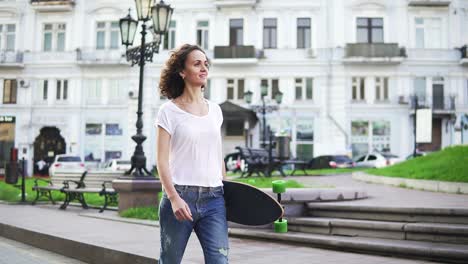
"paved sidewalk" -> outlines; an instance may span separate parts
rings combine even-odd
[[[79,213],[92,212],[94,210],[85,210],[75,207],[70,207],[65,211],[60,210],[56,207],[47,205],[32,206],[28,205],[12,205],[0,204],[0,224],[11,225],[20,228],[60,237],[105,248],[111,249],[156,259],[159,253],[159,228],[152,226],[119,222],[80,216]],[[260,241],[237,238],[230,238],[230,263],[265,264],[283,260],[290,264],[301,264],[305,263],[316,264],[343,264],[373,264],[377,263],[386,264],[436,263],[417,260],[409,260],[397,258],[343,252],[277,243],[270,241]],[[182,264],[203,263],[203,255],[196,236],[192,233]],[[115,214],[113,211],[105,214]]]
[[[455,208],[468,208],[468,195],[464,194],[454,194],[415,190],[411,189],[390,186],[364,182],[353,180],[350,174],[342,174],[340,175],[314,176],[301,176],[289,177],[286,179],[293,179],[304,184],[328,186],[355,188],[363,189],[367,192],[368,198],[363,200],[335,202],[339,204],[367,205],[405,207],[429,207],[438,208],[442,207]]]
[[[35,248],[31,246],[8,239],[0,237],[0,264],[86,264],[80,261],[62,256],[54,253],[39,249]]]
[[[102,218],[85,217],[79,214],[102,216],[95,210],[86,210],[76,207],[70,207],[65,211],[59,210],[58,206],[46,205],[10,205],[0,203],[0,234],[8,235],[4,226],[11,226],[23,230],[29,230],[55,237],[59,237],[71,241],[75,241],[116,252],[124,252],[131,256],[140,256],[150,259],[157,259],[159,252],[159,230],[157,226],[143,221],[139,223],[125,223]],[[435,263],[424,261],[335,251],[302,246],[277,243],[273,241],[261,241],[239,238],[230,238],[230,263],[264,264],[281,261],[293,264],[311,263],[362,264],[373,264],[377,263],[386,264]],[[351,175],[297,177],[287,177],[308,184],[333,185],[337,187],[354,187],[365,188],[370,198],[357,201],[345,202],[336,202],[340,204],[361,204],[385,206],[414,207],[412,206],[433,207],[468,208],[468,195],[462,195],[427,192],[358,182],[351,179]],[[192,233],[182,264],[203,263],[203,256],[197,237]],[[116,213],[107,211],[104,215],[115,219]],[[18,262],[17,263],[31,264],[36,262]],[[11,264],[16,262],[7,262]]]

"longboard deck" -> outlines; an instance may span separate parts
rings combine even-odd
[[[224,197],[226,204],[227,220],[236,223],[246,225],[254,225],[252,226],[269,224],[283,216],[284,211],[281,205],[274,198],[257,188],[243,183],[228,181],[223,181],[224,187]]]

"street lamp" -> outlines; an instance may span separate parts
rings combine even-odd
[[[263,127],[263,143],[262,145],[264,149],[266,146],[267,130],[270,134],[269,138],[268,151],[269,155],[268,160],[268,167],[267,176],[270,176],[271,173],[270,166],[272,162],[272,138],[269,127],[266,123],[266,113],[268,113],[278,110],[280,105],[282,101],[283,93],[278,90],[274,96],[275,102],[276,100],[277,105],[266,105],[265,100],[266,95],[267,97],[268,91],[268,86],[265,84],[261,84],[261,95],[262,105],[251,105],[252,110],[258,113],[262,113]],[[244,93],[244,99],[249,106],[252,102],[253,91],[248,91]]]
[[[417,113],[419,106],[418,97],[415,93],[414,95],[410,96],[412,98],[414,109],[413,129],[414,135],[414,141],[413,158],[416,158],[417,152],[417,137],[416,139],[417,133]]]
[[[133,19],[129,13],[126,17],[120,19],[119,23],[122,43],[126,48],[126,57],[127,61],[131,61],[132,65],[138,64],[140,68],[139,79],[138,100],[137,123],[136,121],[137,134],[131,137],[136,143],[135,151],[131,159],[131,169],[124,174],[136,177],[141,177],[151,174],[146,168],[146,158],[143,149],[142,144],[147,138],[142,134],[143,122],[142,117],[143,113],[142,108],[144,71],[145,61],[152,62],[154,53],[158,53],[160,44],[162,37],[167,31],[168,27],[173,11],[173,9],[162,0],[157,5],[152,5],[153,0],[135,0],[137,12],[138,20]],[[150,18],[150,12],[153,23],[153,34],[157,36],[148,45],[145,41],[145,35],[147,34],[146,23]],[[139,21],[141,21],[142,30],[141,31],[141,45],[128,49],[133,43]]]

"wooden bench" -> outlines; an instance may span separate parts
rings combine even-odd
[[[65,182],[69,181],[82,182],[87,173],[86,171],[83,173],[63,173],[57,174],[49,180],[38,178],[34,180],[34,185],[32,188],[33,191],[36,191],[36,197],[32,204],[35,205],[40,197],[46,197],[53,203],[51,204],[56,204],[52,196],[52,192],[56,191],[61,192],[65,186]],[[39,182],[44,182],[48,185],[39,185]]]
[[[71,201],[78,200],[84,209],[89,209],[84,196],[85,193],[95,193],[104,196],[104,205],[101,207],[100,212],[103,212],[107,207],[109,203],[113,202],[117,203],[117,193],[112,187],[112,181],[118,177],[123,176],[122,172],[106,171],[100,171],[98,170],[94,171],[88,171],[81,181],[77,181],[71,180],[64,182],[64,187],[61,191],[66,195],[64,202],[60,208],[65,210]]]
[[[282,168],[283,164],[281,160],[277,158],[276,152],[273,149],[272,152],[271,162],[270,164],[268,150],[264,149],[259,149],[240,147],[239,146],[235,148],[238,149],[241,157],[245,162],[247,164],[246,169],[243,170],[241,176],[242,178],[247,172],[247,177],[251,176],[252,173],[256,173],[259,177],[261,172],[265,175],[268,175],[267,171],[269,168],[272,172],[278,170],[283,177],[286,176]]]

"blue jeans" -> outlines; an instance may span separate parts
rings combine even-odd
[[[178,221],[173,213],[170,201],[164,193],[160,203],[159,213],[161,244],[159,264],[176,264],[181,262],[188,241],[193,229],[199,240],[202,247],[206,264],[221,264],[228,263],[228,239],[225,202],[223,195],[224,194],[222,186],[218,187],[211,187],[183,186],[175,185],[176,190],[180,196],[188,205],[192,214],[193,222],[189,221]]]

